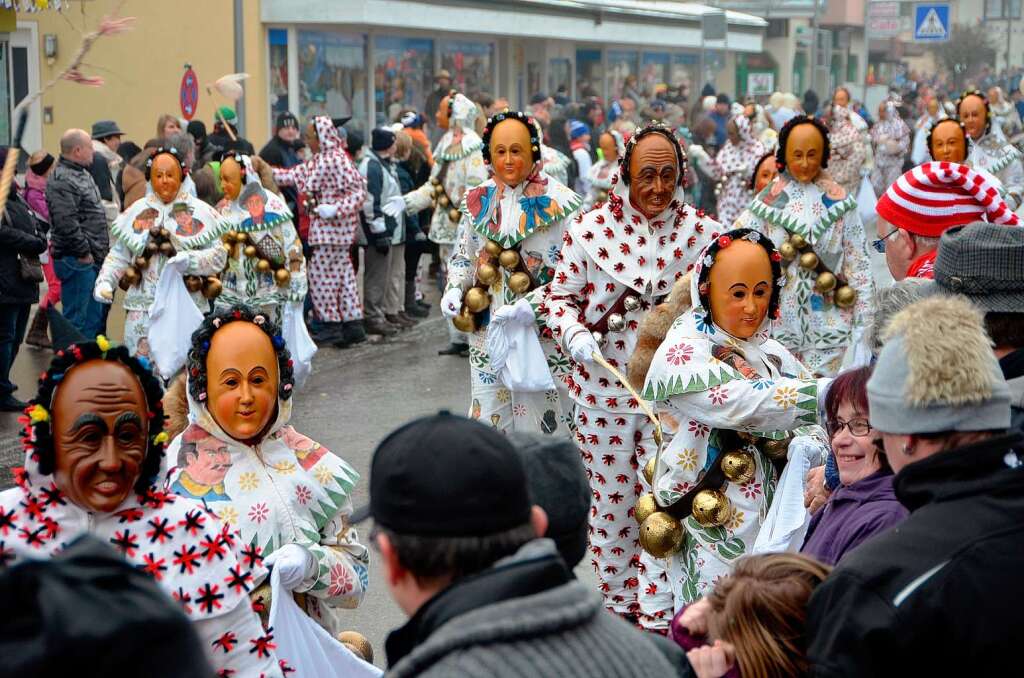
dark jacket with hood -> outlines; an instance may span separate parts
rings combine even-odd
[[[808,608],[808,652],[813,676],[962,676],[1007,675],[1024,642],[1019,613],[1024,602],[1024,460],[1021,435],[1015,433],[933,455],[905,467],[895,478],[896,497],[911,513],[905,521],[852,550],[812,595]]]
[[[109,229],[99,190],[89,169],[61,156],[47,184],[46,198],[51,220],[51,240],[54,258],[69,257],[81,258],[91,254],[97,267],[101,264],[109,249]]]
[[[46,250],[47,244],[45,238],[37,231],[37,223],[30,211],[12,187],[4,213],[0,221],[0,304],[32,304],[37,302],[39,297],[39,283],[26,281],[21,277],[18,256],[37,256]]]

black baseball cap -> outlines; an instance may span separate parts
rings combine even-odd
[[[444,411],[407,423],[387,436],[378,446],[371,462],[369,515],[380,526],[399,534],[432,537],[488,536],[527,524],[530,520],[531,504],[523,462],[510,441],[500,432],[480,422]],[[354,521],[361,517],[357,510]]]

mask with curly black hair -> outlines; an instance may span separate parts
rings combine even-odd
[[[625,146],[625,151],[619,160],[620,173],[624,184],[627,188],[631,184],[630,171],[630,161],[638,143],[645,137],[655,134],[662,136],[668,140],[674,148],[679,169],[677,183],[681,187],[686,188],[687,164],[687,157],[678,139],[672,129],[663,123],[651,122],[635,132]]]
[[[820,166],[821,170],[827,168],[831,150],[829,138],[829,132],[825,124],[816,118],[803,115],[791,118],[783,127],[779,136],[776,160],[779,172],[783,172],[787,169],[785,156],[788,142],[793,129],[801,125],[809,124],[815,127],[821,135],[823,142],[822,156]]]
[[[697,279],[696,284],[700,306],[704,310],[708,322],[713,322],[710,299],[710,273],[720,252],[739,240],[747,240],[762,247],[768,255],[772,274],[772,291],[768,307],[768,318],[778,319],[781,289],[785,282],[782,266],[782,258],[769,237],[754,229],[742,228],[726,232],[711,241],[703,254],[696,271]]]

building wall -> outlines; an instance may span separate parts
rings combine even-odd
[[[207,95],[204,86],[224,74],[234,72],[233,3],[228,0],[181,0],[171,3],[144,1],[127,2],[121,15],[137,17],[134,31],[98,40],[86,58],[88,65],[81,70],[88,75],[99,75],[106,81],[103,87],[94,88],[61,81],[43,97],[42,107],[52,107],[53,122],[42,125],[43,146],[56,154],[61,134],[70,127],[89,129],[94,121],[114,118],[128,138],[141,145],[155,134],[157,117],[166,112],[180,117],[179,88],[185,62],[191,64],[201,83],[199,104],[195,118],[203,120],[211,128],[215,108],[226,103],[221,97]],[[69,1],[66,11],[17,15],[20,22],[35,22],[38,28],[41,84],[47,83],[66,67],[79,47],[82,32],[93,30],[114,5],[114,0]],[[266,82],[266,51],[257,1],[245,0],[246,68],[255,84]],[[261,84],[247,86],[247,135],[258,145],[268,137],[266,88]],[[42,57],[44,35],[56,34],[59,54],[51,65]]]

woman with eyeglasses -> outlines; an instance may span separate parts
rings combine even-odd
[[[881,446],[881,435],[869,424],[869,410],[866,386],[872,371],[872,367],[862,367],[839,374],[832,383],[826,396],[825,407],[828,430],[831,437],[832,453],[838,469],[840,486],[821,509],[813,515],[801,552],[833,566],[848,552],[866,539],[899,523],[907,516],[907,511],[898,501],[893,490],[893,471]]]

